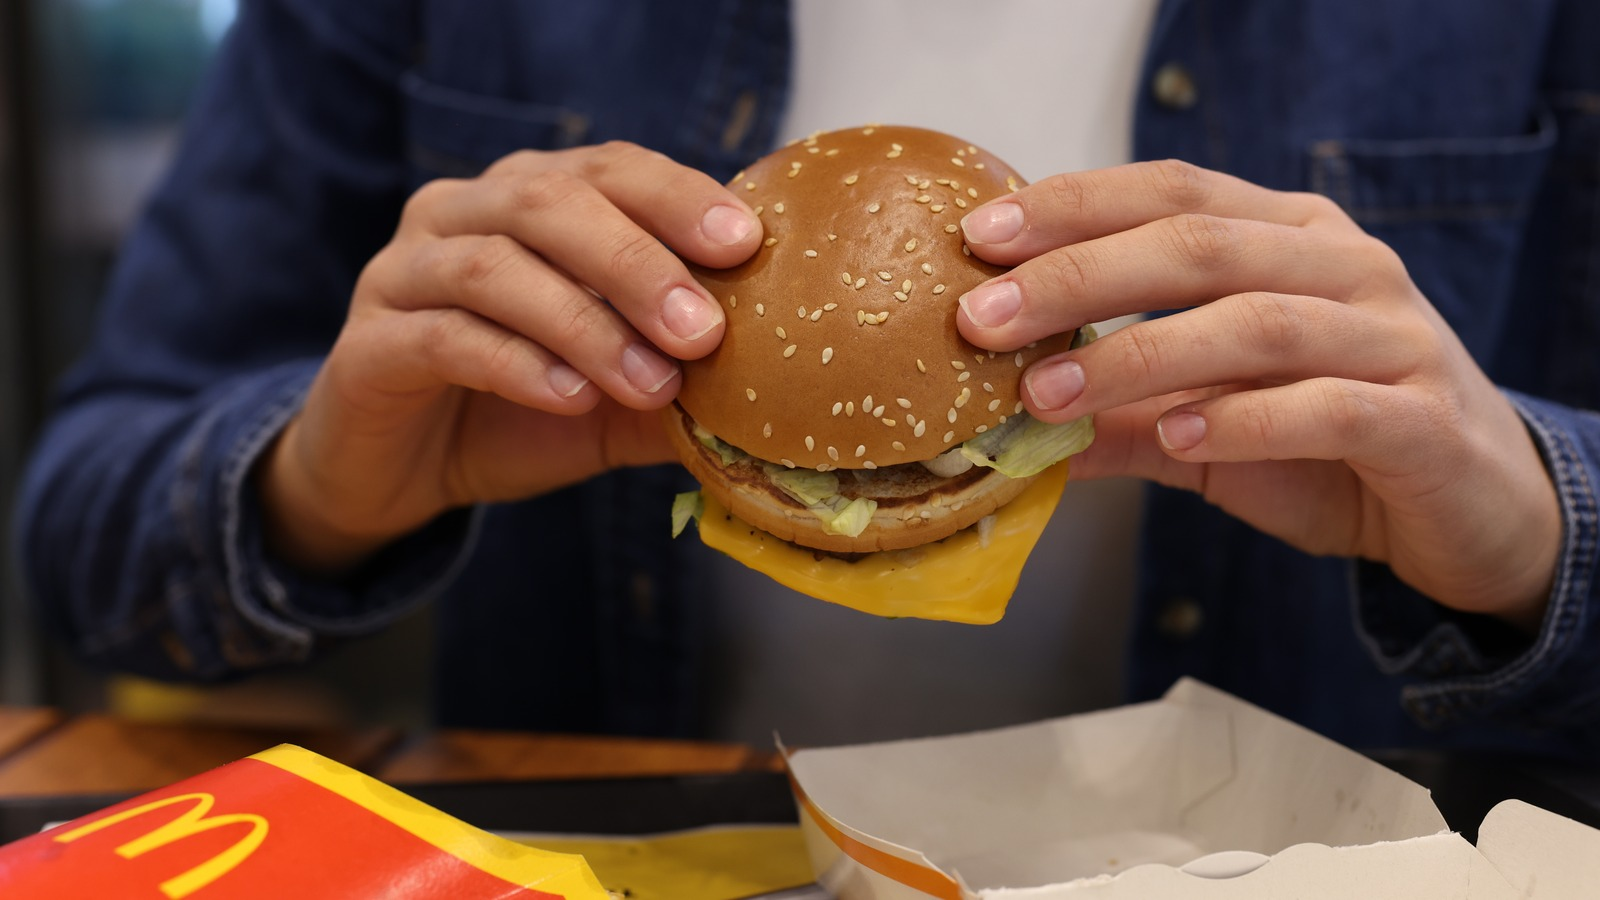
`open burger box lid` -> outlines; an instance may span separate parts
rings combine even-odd
[[[1196,681],[1184,680],[1156,702],[967,735],[795,751],[787,756],[807,847],[819,881],[841,900],[1112,898],[1238,898],[1473,900],[1600,897],[1600,831],[1517,800],[1494,807],[1481,826],[1477,847],[1449,829],[1427,790],[1356,752]]]

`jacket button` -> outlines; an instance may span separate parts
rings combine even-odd
[[[1198,89],[1192,73],[1186,66],[1176,62],[1169,62],[1159,67],[1152,76],[1151,87],[1152,96],[1159,105],[1169,110],[1182,111],[1193,108],[1198,103]]]
[[[1191,597],[1181,596],[1169,600],[1159,611],[1155,620],[1155,627],[1159,633],[1174,640],[1188,640],[1194,637],[1203,624],[1203,611],[1198,601]]]

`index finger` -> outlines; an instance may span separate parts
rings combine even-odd
[[[961,222],[967,243],[977,256],[999,265],[1015,265],[1053,249],[1126,231],[1155,221],[1189,213],[1299,227],[1330,217],[1345,218],[1335,203],[1319,194],[1274,191],[1231,176],[1175,160],[1136,163],[1105,169],[1055,175],[988,202],[967,214]]]

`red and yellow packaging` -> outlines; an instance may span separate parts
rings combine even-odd
[[[296,746],[282,745],[51,829],[0,848],[0,896],[8,898],[127,898],[221,900],[383,897],[524,898],[531,900],[605,900],[608,896],[581,856],[544,851],[505,839],[458,821],[372,778]]]

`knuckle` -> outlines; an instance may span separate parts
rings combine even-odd
[[[1311,192],[1293,192],[1288,195],[1290,199],[1298,208],[1301,216],[1307,223],[1322,222],[1333,222],[1346,223],[1350,221],[1343,208],[1327,195]]]
[[[1172,246],[1182,262],[1209,270],[1224,267],[1233,261],[1239,253],[1239,239],[1236,226],[1230,220],[1202,214],[1186,213],[1169,218]]]
[[[459,186],[459,180],[439,178],[426,182],[416,189],[406,200],[402,208],[400,220],[402,226],[413,225],[427,218],[428,211],[439,204]]]
[[[490,235],[475,241],[472,246],[454,260],[454,280],[470,292],[480,291],[495,283],[520,261],[521,247],[512,239],[503,235]]]
[[[583,167],[586,172],[596,176],[640,163],[652,153],[639,145],[628,141],[613,139],[594,146],[583,156]]]
[[[1070,219],[1088,218],[1093,216],[1095,207],[1094,194],[1084,176],[1068,173],[1051,176],[1039,184],[1046,191],[1057,214]]]
[[[1293,357],[1306,343],[1310,325],[1305,304],[1280,295],[1259,293],[1242,296],[1237,306],[1241,320],[1240,333],[1249,336],[1257,351],[1270,359],[1284,359]]]
[[[1061,296],[1088,296],[1097,280],[1096,264],[1092,255],[1076,246],[1069,246],[1052,252],[1046,257],[1049,261],[1046,271],[1052,288]]]
[[[1322,407],[1315,413],[1324,420],[1334,433],[1345,436],[1358,436],[1380,413],[1374,400],[1342,384],[1328,382],[1320,393]]]
[[[1165,159],[1146,164],[1151,188],[1159,198],[1176,209],[1191,210],[1204,207],[1210,197],[1209,172],[1191,163],[1175,159]]]
[[[613,284],[649,284],[659,280],[659,273],[663,251],[659,242],[646,232],[635,229],[627,229],[612,241],[606,252],[606,272]]]
[[[1164,353],[1161,342],[1147,329],[1135,327],[1120,330],[1115,335],[1120,353],[1120,371],[1136,373],[1136,377],[1145,378],[1153,377],[1160,371]]]
[[[509,189],[510,201],[515,209],[528,213],[540,213],[571,201],[584,187],[582,180],[560,169],[548,169],[515,178]]]
[[[603,328],[608,317],[600,302],[584,293],[575,293],[554,312],[554,328],[563,346],[571,346],[591,333]]]

